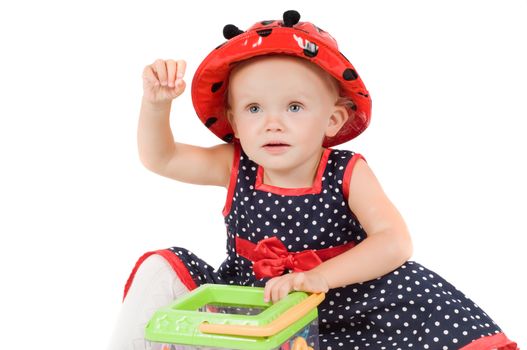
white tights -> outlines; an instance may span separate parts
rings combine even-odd
[[[188,293],[188,289],[184,285],[179,279],[167,261],[161,256],[155,254],[150,256],[142,263],[137,271],[123,304],[112,335],[107,350],[141,350],[150,349],[144,339],[144,330],[147,323],[155,311],[159,308],[168,305],[176,299]]]

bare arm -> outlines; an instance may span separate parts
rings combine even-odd
[[[189,145],[175,142],[170,126],[170,113],[172,101],[185,91],[185,83],[183,79],[185,68],[185,61],[161,60],[156,60],[153,64],[146,66],[143,73],[143,86],[144,90],[138,126],[138,149],[141,162],[151,171],[176,180],[189,183],[207,185],[227,186],[230,174],[230,168],[234,151],[232,145],[223,144],[208,148]]]
[[[329,289],[370,280],[381,276],[392,271],[409,259],[412,253],[412,242],[406,224],[398,211],[385,194],[375,176],[365,161],[359,159],[355,165],[350,185],[348,204],[350,208],[355,214],[368,236],[365,240],[352,249],[338,256],[326,261],[312,270],[315,273],[319,273],[326,279]]]

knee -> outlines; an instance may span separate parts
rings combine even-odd
[[[153,254],[144,260],[138,268],[131,284],[129,293],[134,290],[140,293],[148,292],[158,294],[170,294],[172,299],[176,298],[188,292],[188,290],[181,281],[167,260],[158,254]]]

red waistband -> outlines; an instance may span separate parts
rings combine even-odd
[[[339,246],[317,250],[306,250],[298,252],[289,252],[283,243],[277,237],[273,236],[269,238],[261,240],[256,244],[240,237],[236,237],[236,252],[241,256],[253,262],[253,269],[257,278],[280,276],[287,269],[292,270],[295,272],[307,271],[332,258],[354,247],[357,243],[351,242]]]

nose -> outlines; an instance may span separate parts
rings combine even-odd
[[[275,112],[267,114],[265,120],[265,130],[271,132],[283,131],[284,127],[282,117],[279,113]]]

